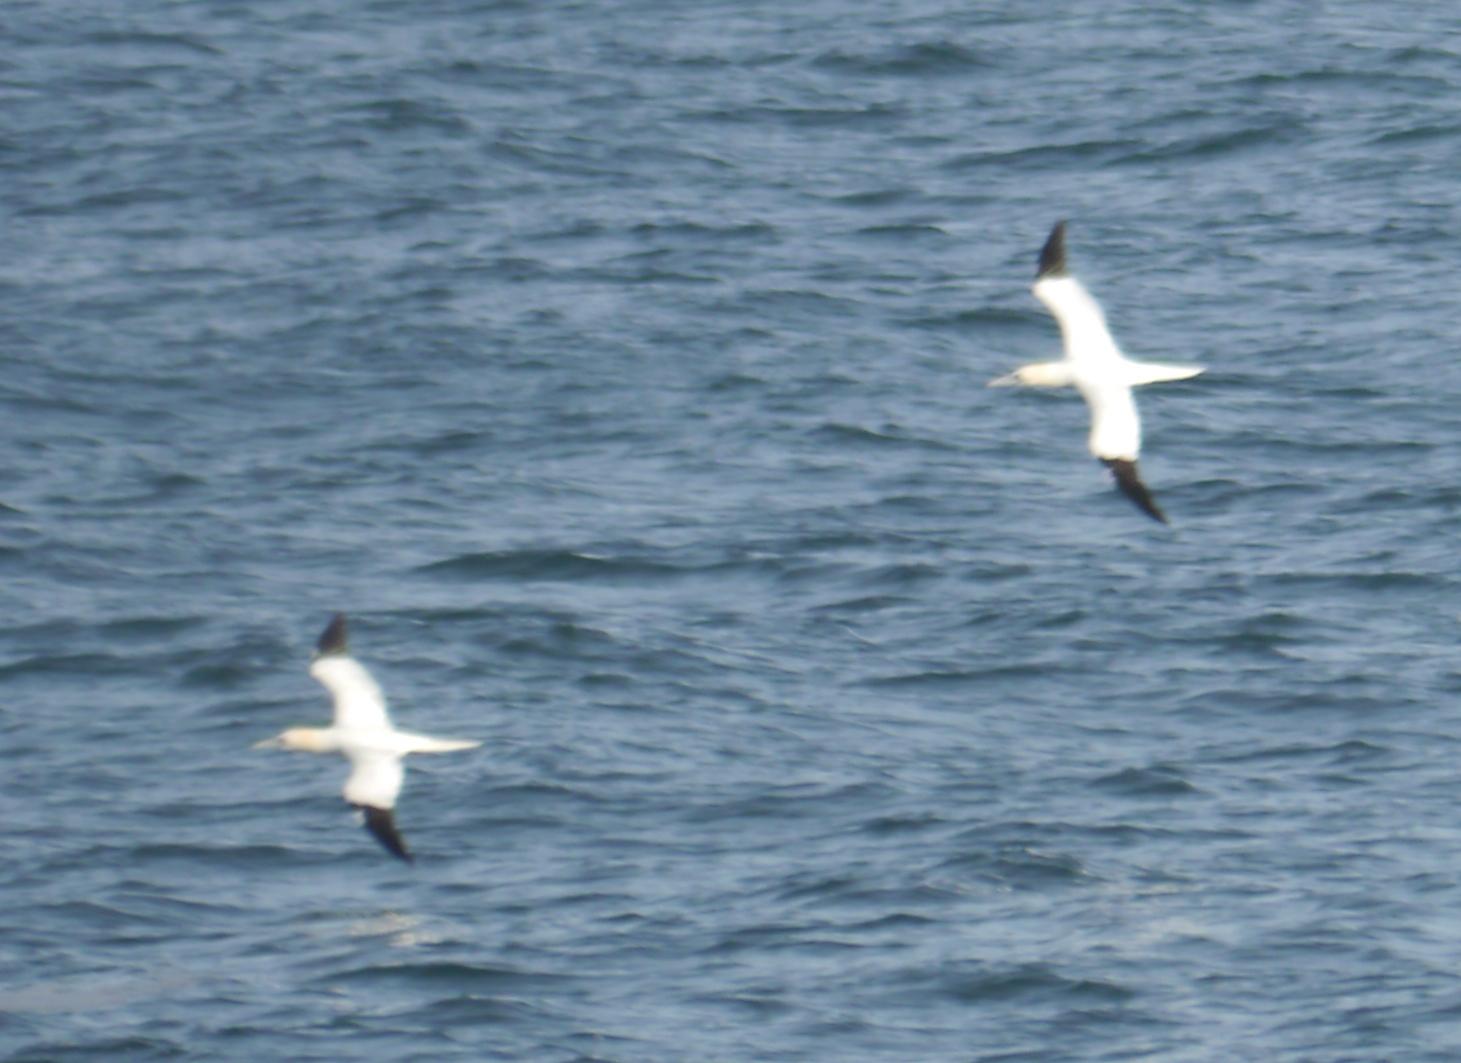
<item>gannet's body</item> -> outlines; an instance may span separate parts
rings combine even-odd
[[[344,799],[364,815],[365,826],[389,852],[408,862],[413,860],[394,824],[392,811],[404,779],[403,757],[410,753],[438,753],[475,748],[480,741],[438,738],[397,730],[391,725],[383,693],[367,670],[348,654],[345,614],[336,614],[319,639],[309,673],[332,693],[335,714],[332,727],[292,727],[273,738],[255,744],[255,748],[279,748],[320,753],[340,753],[349,759],[352,769],[343,787]]]
[[[1160,522],[1168,522],[1139,477],[1137,466],[1142,435],[1132,387],[1151,383],[1187,379],[1202,373],[1203,368],[1127,360],[1118,348],[1107,327],[1101,307],[1066,269],[1064,221],[1056,223],[1041,252],[1036,281],[1031,291],[1058,321],[1066,354],[1063,361],[1029,364],[990,382],[990,386],[1021,385],[1039,387],[1075,386],[1091,410],[1090,452],[1112,471],[1119,489],[1144,512]]]

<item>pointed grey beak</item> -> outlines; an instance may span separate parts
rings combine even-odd
[[[272,749],[283,748],[283,744],[280,736],[276,736],[251,744],[251,749]]]
[[[1016,373],[1011,373],[990,380],[985,386],[989,387],[1018,386],[1020,382]]]

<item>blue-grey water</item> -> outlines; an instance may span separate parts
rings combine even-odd
[[[0,1055],[9,1060],[418,1061],[1453,1060],[1461,1055],[1461,678],[1458,674],[1460,43],[1447,5],[1336,3],[649,2],[9,1],[0,15],[0,801]],[[1174,524],[1163,529],[1125,501],[1085,450],[1086,412],[1077,395],[985,390],[988,378],[1059,351],[1055,324],[1028,292],[1040,243],[1067,216],[1071,259],[1133,357],[1207,365],[1200,379],[1143,390],[1144,476]],[[344,762],[249,749],[286,725],[327,721],[328,700],[306,671],[314,638],[339,609],[406,728],[483,739],[480,751],[414,762],[397,819],[420,861],[409,868],[378,848],[339,798]]]

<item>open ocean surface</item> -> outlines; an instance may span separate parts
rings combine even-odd
[[[1451,1061],[1461,1057],[1461,555],[1460,36],[1448,5],[1337,3],[608,2],[8,0],[0,27],[0,808],[0,1059],[122,1061]],[[1144,474],[1173,528],[1137,513],[1085,451],[1086,411],[1077,395],[986,390],[986,379],[1059,351],[1056,325],[1028,292],[1041,242],[1067,216],[1071,260],[1132,357],[1207,365],[1201,379],[1143,390]],[[420,862],[408,868],[379,849],[340,798],[344,761],[250,750],[286,725],[326,721],[329,702],[305,671],[316,635],[338,609],[405,728],[483,739],[480,751],[414,761],[397,817]]]

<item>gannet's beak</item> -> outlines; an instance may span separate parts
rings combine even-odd
[[[996,378],[989,381],[986,386],[991,387],[1016,386],[1021,384],[1017,373],[1011,373]]]
[[[250,748],[255,749],[273,749],[284,748],[284,744],[282,739],[282,735],[269,738],[252,744]]]

